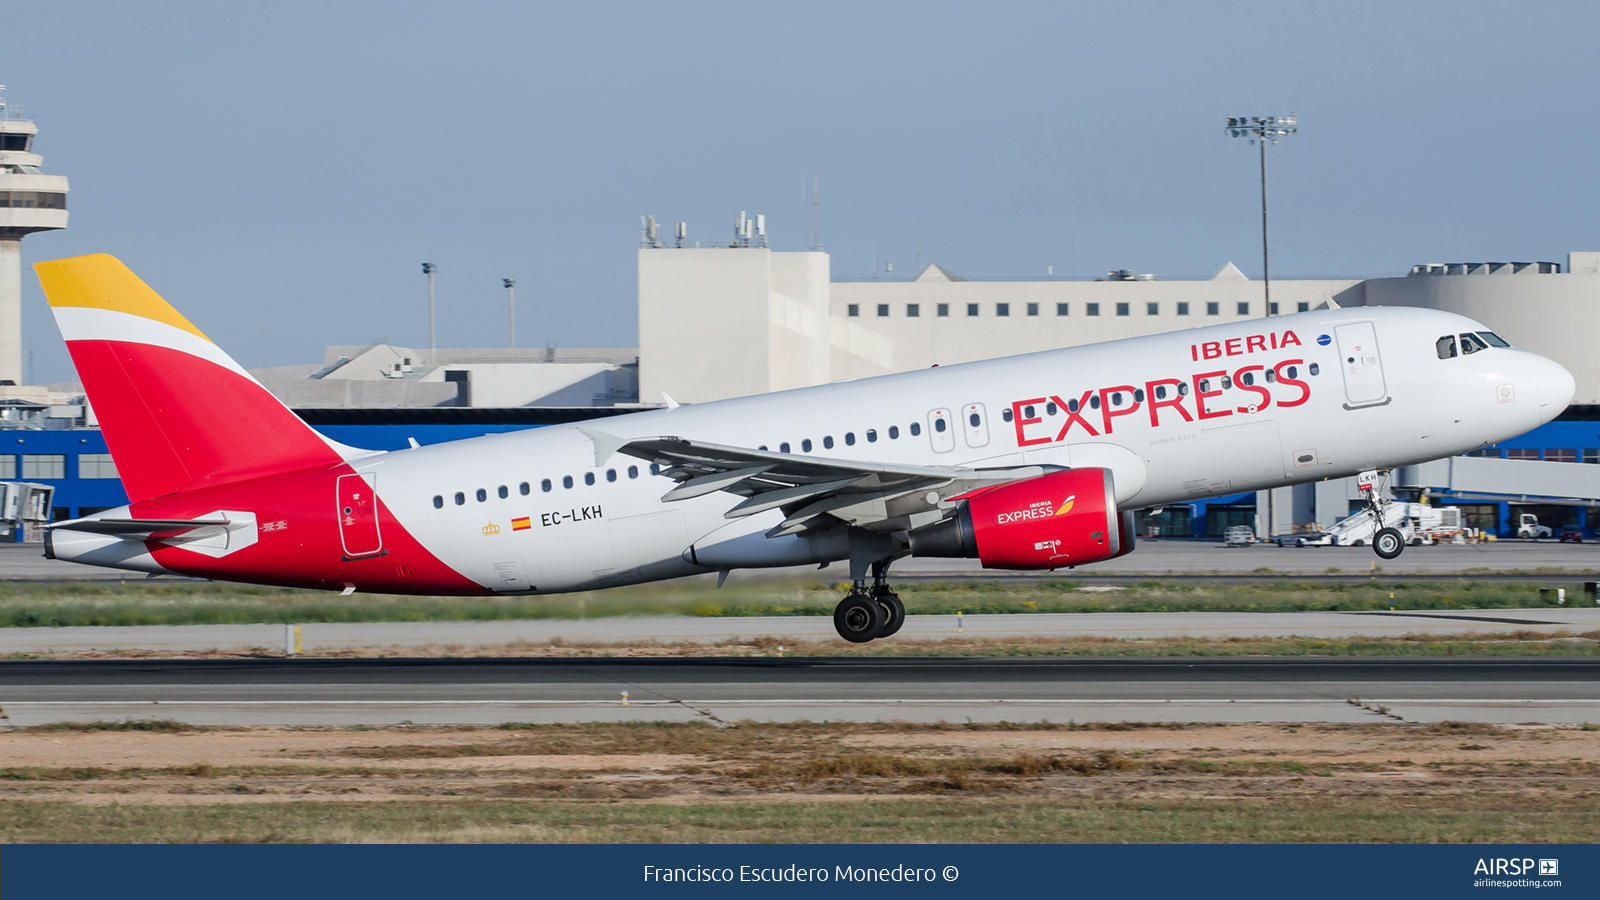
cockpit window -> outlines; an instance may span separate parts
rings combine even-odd
[[[1444,359],[1456,358],[1457,354],[1455,335],[1446,335],[1436,340],[1436,351],[1439,359]]]
[[[1504,348],[1509,348],[1511,345],[1502,338],[1493,332],[1486,331],[1477,333],[1477,335],[1487,342],[1490,346]]]
[[[1460,336],[1461,340],[1461,346],[1463,354],[1472,354],[1488,348],[1488,345],[1477,335],[1473,333],[1464,333]]]

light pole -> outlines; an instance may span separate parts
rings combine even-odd
[[[430,348],[430,355],[429,359],[430,365],[436,358],[436,335],[435,312],[434,275],[436,265],[425,261],[422,265],[422,272],[427,276],[428,282],[429,314]]]
[[[1225,130],[1230,137],[1247,137],[1251,144],[1259,144],[1261,181],[1264,303],[1263,317],[1274,315],[1270,296],[1270,266],[1266,150],[1268,142],[1277,143],[1280,138],[1297,133],[1298,117],[1292,113],[1287,117],[1226,117]],[[1266,490],[1266,539],[1271,540],[1275,534],[1275,500],[1272,487]]]
[[[515,279],[507,278],[502,278],[503,284],[508,293],[509,322],[510,330],[510,348],[516,348],[515,335],[515,316],[514,293]]]
[[[1259,144],[1261,181],[1263,254],[1264,316],[1273,315],[1270,297],[1270,260],[1268,223],[1266,147],[1269,141],[1274,144],[1282,137],[1297,133],[1298,116],[1292,113],[1287,117],[1230,117],[1226,119],[1225,131],[1232,137],[1247,137],[1251,144]]]

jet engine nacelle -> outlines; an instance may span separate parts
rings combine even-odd
[[[1133,513],[1117,513],[1113,475],[1109,469],[1090,467],[1059,471],[954,497],[962,503],[956,516],[909,533],[913,556],[980,559],[984,568],[1049,569],[1074,566],[1114,558],[1132,551],[1134,544]]]

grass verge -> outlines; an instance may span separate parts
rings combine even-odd
[[[1061,803],[1013,798],[888,800],[675,805],[541,802],[417,802],[404,805],[324,802],[196,807],[139,805],[84,807],[66,803],[29,801],[7,803],[0,824],[0,841],[7,843],[280,843],[284,842],[797,843],[1590,843],[1600,840],[1600,821],[1592,798],[1546,799],[1535,810],[1516,797],[1485,797],[1464,809],[1458,800],[1346,798],[1258,803],[1198,802]]]
[[[632,586],[600,592],[542,597],[459,598],[364,595],[341,597],[325,592],[217,583],[134,582],[7,583],[0,587],[0,627],[27,627],[550,619],[630,615],[757,616],[830,616],[844,588],[815,581],[747,582],[718,590],[699,581]],[[1149,580],[1109,590],[1092,590],[1078,581],[1042,579],[1030,583],[948,582],[906,584],[898,588],[911,614],[1238,611],[1263,612],[1492,609],[1555,606],[1554,599],[1539,592],[1550,583],[1411,583],[1398,578],[1342,585],[1287,581],[1268,585],[1217,585]],[[1571,604],[1584,596],[1574,583],[1566,593]]]

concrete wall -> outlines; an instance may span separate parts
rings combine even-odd
[[[641,249],[638,253],[639,266],[640,402],[661,403],[665,393],[680,402],[700,402],[824,383],[830,379],[827,342],[829,260],[825,253],[778,253],[762,248],[720,248],[712,249]]]

